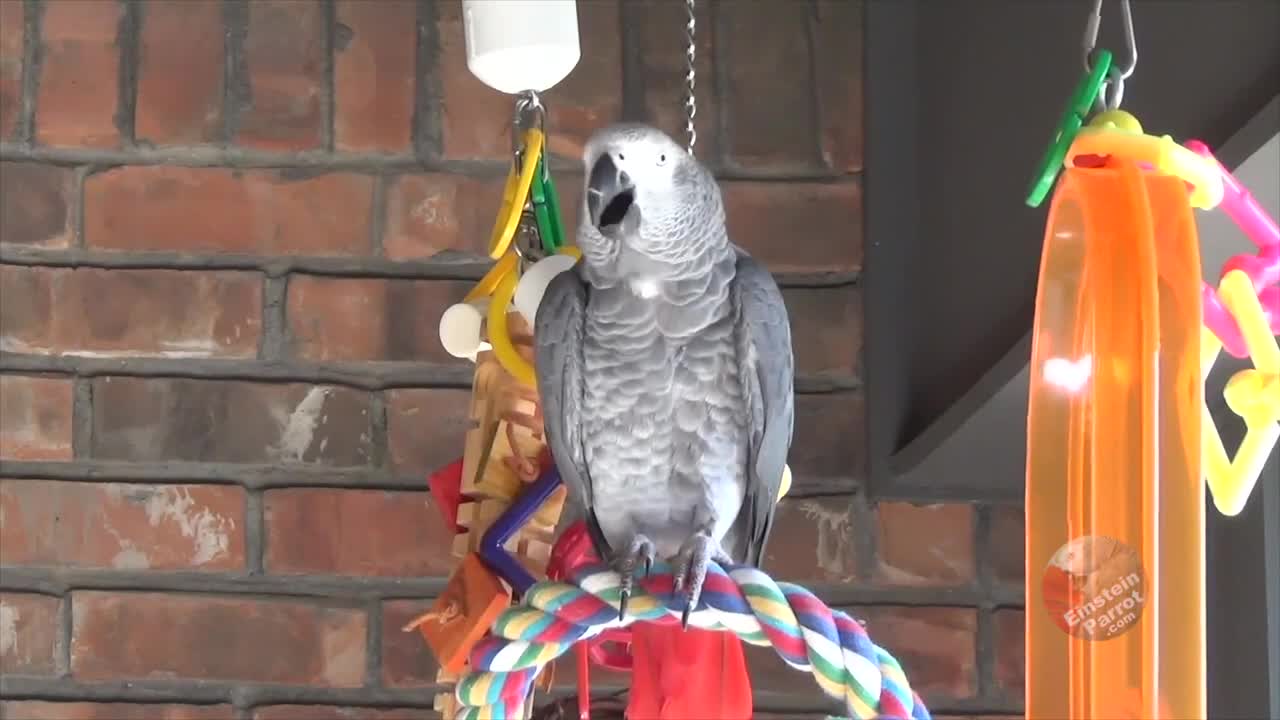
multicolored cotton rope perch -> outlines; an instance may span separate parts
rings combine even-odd
[[[722,568],[714,563],[708,572],[698,608],[690,616],[690,626],[733,632],[750,645],[771,646],[791,667],[811,673],[826,694],[843,700],[853,719],[888,718],[927,720],[931,717],[920,699],[911,691],[901,667],[889,653],[874,644],[860,624],[843,612],[831,609],[809,591],[792,583],[777,583],[760,570],[749,566]],[[641,579],[629,600],[627,619],[618,620],[620,575],[600,565],[580,569],[571,583],[551,581],[537,583],[524,595],[520,604],[505,611],[471,654],[472,672],[460,681],[455,692],[462,707],[457,720],[476,720],[482,716],[500,720],[518,717],[539,669],[571,648],[577,642],[611,628],[638,622],[678,622],[684,599],[674,591],[671,567],[659,562],[648,577]]]

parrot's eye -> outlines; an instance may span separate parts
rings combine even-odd
[[[660,154],[657,165],[661,166],[666,164],[667,158],[666,154]]]

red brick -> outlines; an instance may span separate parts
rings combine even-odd
[[[6,522],[0,527],[4,565],[106,568],[129,570],[236,570],[245,566],[245,493],[238,487],[203,485],[153,485],[0,479],[0,514]]]
[[[71,381],[57,378],[0,374],[0,459],[59,461],[72,459],[73,405]]]
[[[387,412],[388,420],[388,454],[392,471],[401,476],[423,477],[461,457],[464,434],[469,427],[470,390],[448,389],[399,389],[388,392]]]
[[[0,266],[0,347],[6,351],[58,355],[201,357],[256,357],[261,327],[262,301],[260,276],[236,272],[182,272],[178,271]]]
[[[682,30],[686,22],[686,7],[683,3],[666,0],[627,0],[629,6],[637,6],[631,16],[643,19],[639,35],[644,106],[648,121],[682,143],[686,143],[686,100],[687,42]],[[711,4],[701,3],[696,6],[696,109],[695,128],[698,134],[695,155],[705,160],[718,157],[718,140],[719,110],[714,91],[714,38]]]
[[[217,141],[221,134],[224,61],[224,34],[221,3],[216,0],[165,1],[141,4],[140,61],[138,72],[135,117],[135,134],[139,140],[160,144],[197,144]]]
[[[551,114],[549,125],[554,135],[566,139],[570,146],[579,145],[596,129],[617,120],[621,111],[621,93],[620,20],[617,0],[594,0],[578,4],[578,18],[581,43],[581,60],[567,78],[544,94]],[[451,158],[510,158],[510,123],[513,99],[484,85],[467,70],[460,3],[439,4],[439,73],[445,102],[443,108],[443,139],[445,154]]]
[[[733,70],[726,73],[727,83],[726,112],[728,116],[728,154],[735,165],[773,170],[812,168],[816,159],[815,122],[815,101],[810,70],[812,63],[806,38],[811,8],[807,3],[731,3],[717,6],[731,32],[723,42],[722,60]]]
[[[858,530],[854,519],[851,496],[833,496],[798,499],[788,496],[778,505],[763,567],[776,579],[804,584],[813,582],[847,584],[855,581],[857,572],[855,534]]]
[[[727,216],[727,223],[731,238],[776,272],[852,272],[860,269],[862,261],[862,223],[860,190],[856,184],[730,182],[722,184]]]
[[[41,75],[36,103],[36,140],[45,145],[113,147],[120,143],[115,117],[118,110],[118,74],[120,51],[117,45],[117,31],[124,4],[97,0],[60,0],[44,5],[42,26]]]
[[[796,372],[848,376],[856,373],[863,337],[863,312],[861,291],[855,286],[823,288],[786,288],[782,291],[791,326],[793,351],[796,357]]]
[[[287,302],[288,327],[295,356],[310,361],[340,361],[371,360],[460,363],[441,348],[437,329],[438,319],[448,306],[461,300],[473,284],[463,282],[333,278],[316,276],[293,276],[290,281]]]
[[[257,0],[249,5],[249,26],[244,48],[244,56],[249,78],[249,103],[240,116],[237,139],[239,144],[256,148],[281,151],[301,150],[319,147],[322,139],[322,100],[325,62],[324,19],[321,3],[317,0]],[[412,35],[410,28],[405,28],[406,35]]]
[[[420,175],[402,175],[390,181],[387,192],[386,218],[383,244],[386,257],[395,260],[424,260],[447,250],[487,257],[491,232],[501,201],[504,178],[477,179],[454,175],[429,173]]]
[[[989,539],[987,545],[987,555],[994,577],[997,581],[1022,586],[1025,580],[1025,524],[1024,511],[1021,506],[995,506],[990,509]]]
[[[92,456],[98,459],[146,462],[175,461],[290,464],[301,463],[327,466],[366,466],[372,454],[369,398],[365,393],[341,387],[162,378],[102,377],[93,380],[93,425]]]
[[[372,4],[364,0],[339,0],[336,7],[338,25],[334,64],[334,123],[335,147],[340,150],[363,151],[403,151],[411,147],[416,70],[417,6],[415,0],[385,0]]]
[[[914,691],[928,697],[969,698],[976,693],[976,611],[970,608],[873,606],[855,608],[849,611],[851,616],[864,620],[870,637],[899,661]]]
[[[72,594],[71,671],[77,680],[92,681],[159,678],[235,681],[348,688],[361,686],[365,675],[367,619],[359,610],[311,605],[294,601],[152,593],[120,593],[85,591]]]
[[[918,505],[901,502],[884,502],[878,506],[879,535],[878,542],[879,559],[878,576],[882,581],[893,584],[924,586],[962,585],[972,582],[975,574],[972,506],[965,504],[940,504]]]
[[[1007,694],[1021,697],[1024,692],[1025,662],[1025,616],[1022,610],[1002,609],[994,612],[993,616],[995,633],[995,680]]]
[[[5,675],[51,676],[57,673],[58,630],[61,602],[59,598],[37,594],[6,592],[0,594],[0,667]],[[9,548],[5,546],[0,554],[0,562],[9,565]],[[0,712],[0,717],[21,717]]]
[[[456,564],[451,553],[452,535],[426,492],[396,492],[377,490],[339,490],[302,488],[273,490],[265,494],[266,570],[272,573],[410,577],[447,576]]]
[[[816,4],[816,20],[813,24],[815,51],[815,84],[818,95],[819,142],[824,162],[829,168],[841,172],[856,172],[862,170],[864,134],[862,122],[864,111],[863,107],[864,3],[841,0],[818,0]]]
[[[793,474],[793,481],[799,486],[807,477],[861,480],[865,474],[865,407],[863,395],[854,391],[822,394],[797,394],[795,428],[788,461]],[[798,495],[801,490],[793,487],[792,492]]]
[[[75,183],[73,171],[67,168],[26,162],[0,162],[0,229],[0,244],[25,245],[47,247],[66,247],[72,238],[71,209]]]
[[[386,600],[382,606],[382,630],[381,647],[382,685],[391,688],[411,688],[437,685],[436,674],[439,667],[431,650],[418,631],[406,632],[401,629],[407,624],[429,610],[433,601],[429,599]]]
[[[24,3],[19,1],[0,0],[0,139],[12,139],[16,137],[21,119],[21,104],[23,89],[24,45]]]
[[[382,708],[314,705],[272,705],[254,709],[253,720],[439,720],[440,715],[434,711],[418,708]]]
[[[233,720],[237,717],[233,706],[227,704],[215,705],[145,704],[80,702],[8,701],[0,703],[0,717],[16,720]]]
[[[113,250],[148,251],[168,250],[195,253],[234,253],[258,255],[361,255],[369,252],[373,178],[364,175],[336,173],[300,178],[281,172],[262,170],[240,171],[217,168],[190,168],[166,166],[131,166],[92,175],[85,183],[85,241],[89,247]]]

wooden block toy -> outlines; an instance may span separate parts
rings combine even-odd
[[[465,437],[462,475],[460,484],[462,495],[473,495],[476,477],[489,452],[497,423],[496,389],[499,379],[507,374],[490,351],[478,354],[473,379],[471,405],[469,415],[472,425]]]
[[[464,668],[471,650],[490,628],[500,613],[511,605],[511,592],[505,584],[485,567],[477,555],[473,553],[466,555],[429,612],[412,622],[409,627],[416,627],[430,646],[440,666],[449,672],[458,673]]]

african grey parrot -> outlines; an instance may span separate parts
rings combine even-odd
[[[778,287],[766,268],[728,240],[720,190],[711,172],[662,131],[641,124],[622,124],[598,130],[585,145],[586,198],[577,235],[582,260],[550,282],[535,314],[535,365],[548,445],[572,499],[583,514],[594,547],[623,577],[619,613],[623,617],[638,567],[649,571],[656,555],[675,563],[676,590],[685,596],[684,624],[698,602],[709,561],[760,565],[792,437],[794,360],[788,319]]]

